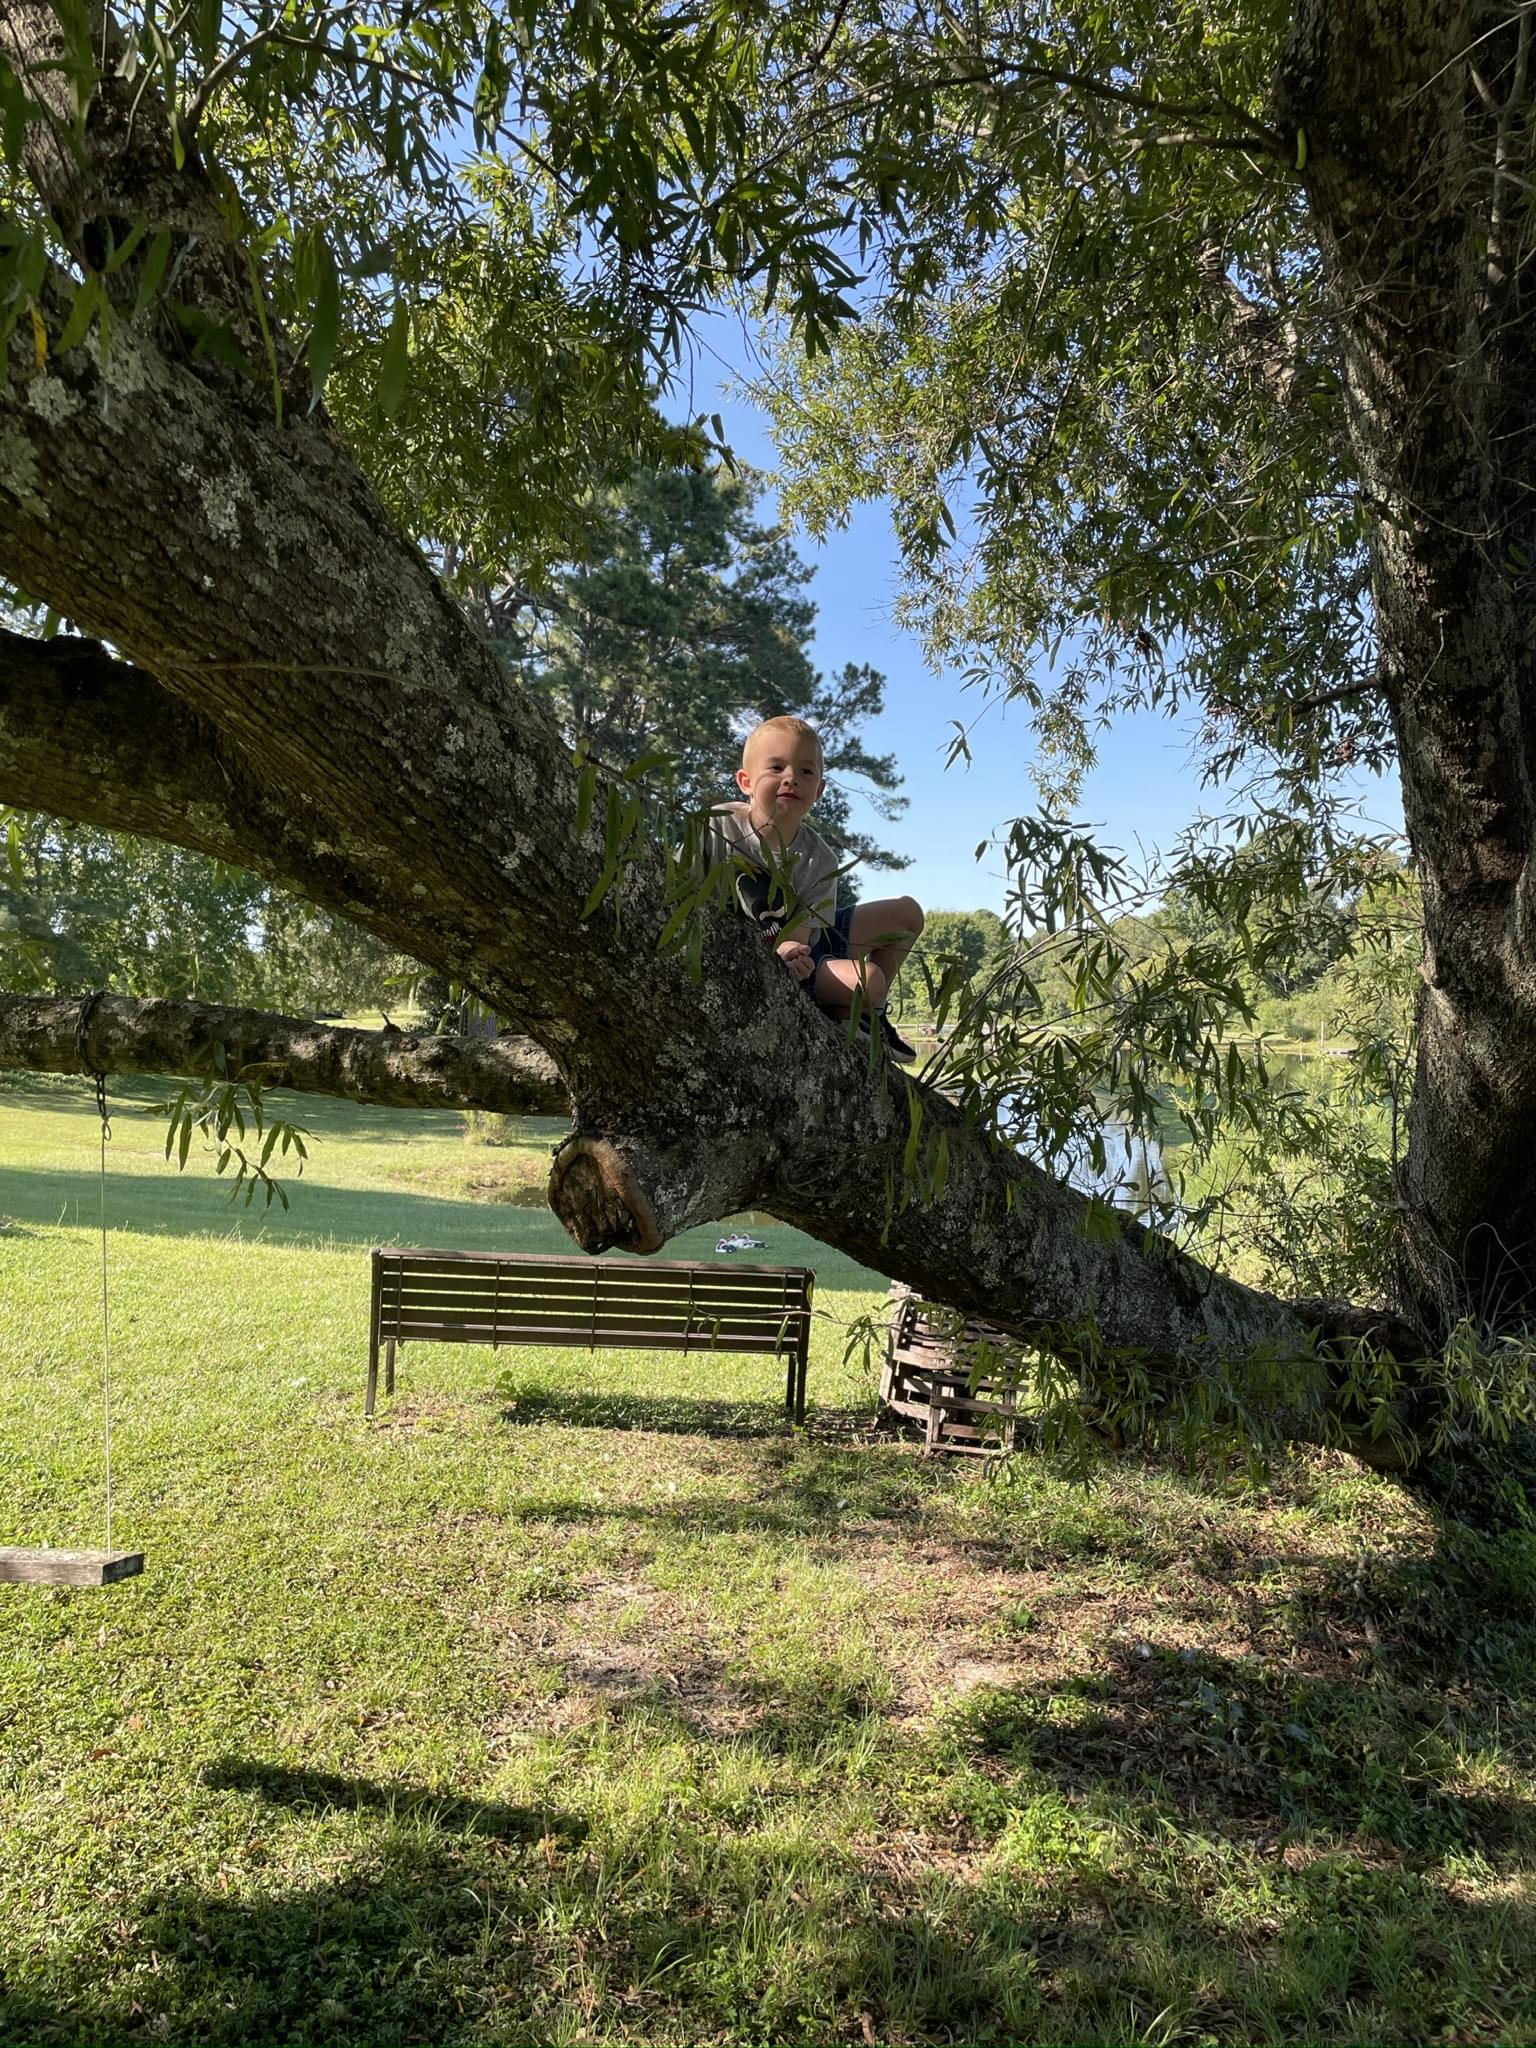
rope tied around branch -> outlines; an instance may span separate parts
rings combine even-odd
[[[88,1030],[95,1012],[107,992],[99,988],[82,998],[75,1031],[76,1051],[80,1070],[92,1078],[95,1085],[96,1106],[101,1123],[104,1143],[111,1139],[111,1127],[105,1089],[106,1075],[90,1058],[88,1047]]]

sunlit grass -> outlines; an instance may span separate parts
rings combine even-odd
[[[1275,2041],[1530,2040],[1532,1770],[1530,1564],[1520,1546],[1444,1545],[1397,1491],[1339,1459],[1298,1461],[1261,1494],[1165,1470],[1119,1470],[1088,1491],[1021,1459],[995,1478],[863,1433],[872,1388],[842,1357],[842,1325],[880,1300],[880,1280],[771,1220],[762,1259],[814,1264],[819,1276],[809,1431],[785,1433],[773,1360],[416,1347],[374,1427],[361,1418],[371,1243],[566,1248],[547,1213],[444,1194],[464,1166],[456,1119],[305,1106],[319,1142],[287,1212],[229,1207],[208,1175],[166,1168],[154,1124],[118,1096],[109,1169],[116,1540],[146,1549],[147,1576],[102,1594],[0,1588],[0,2041]],[[95,1124],[82,1091],[63,1086],[0,1093],[0,1542],[101,1541],[100,1319]],[[703,1255],[714,1229],[669,1249]]]

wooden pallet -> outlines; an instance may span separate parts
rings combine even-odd
[[[1017,1345],[995,1328],[899,1290],[889,1320],[880,1391],[881,1408],[923,1428],[926,1454],[996,1455],[1014,1448],[1017,1423]]]

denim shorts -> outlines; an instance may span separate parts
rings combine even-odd
[[[848,957],[850,930],[853,906],[840,906],[835,911],[832,921],[825,926],[811,943],[813,972],[799,984],[802,990],[814,999],[816,975],[814,969],[819,967],[825,960]]]

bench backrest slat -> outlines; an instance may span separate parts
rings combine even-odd
[[[798,1277],[812,1269],[748,1264],[717,1265],[705,1262],[646,1258],[643,1263],[591,1258],[577,1254],[524,1254],[509,1252],[472,1252],[394,1247],[376,1247],[375,1252],[380,1261],[408,1264],[413,1271],[439,1269],[447,1271],[464,1266],[488,1268],[499,1263],[516,1272],[557,1275],[597,1271],[616,1280],[630,1274],[640,1277],[666,1273],[711,1273],[732,1279],[761,1274],[781,1282],[786,1274]]]
[[[671,1276],[666,1280],[639,1280],[617,1285],[588,1276],[524,1276],[500,1266],[486,1273],[422,1274],[397,1269],[392,1285],[406,1296],[423,1295],[446,1299],[485,1296],[588,1299],[595,1297],[606,1301],[655,1300],[669,1303],[705,1299],[751,1303],[798,1299],[802,1289],[757,1281],[743,1285],[714,1279],[707,1270],[691,1276]]]

